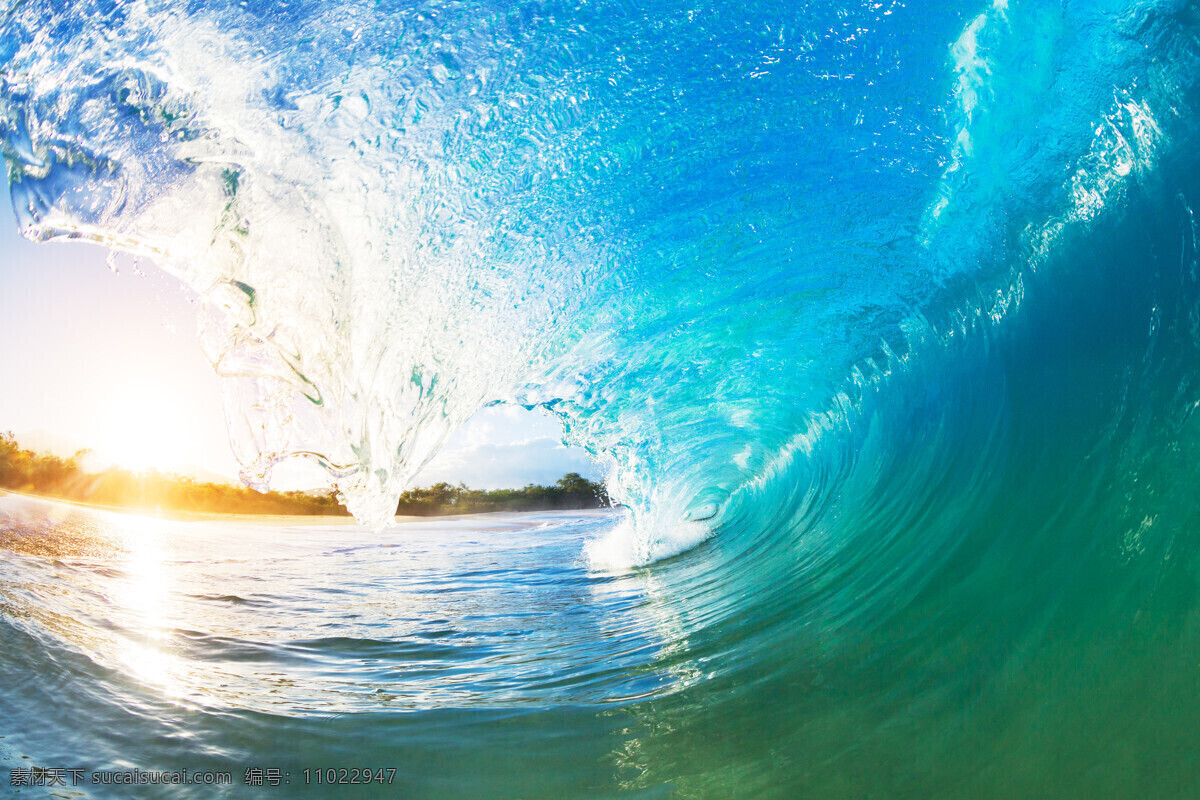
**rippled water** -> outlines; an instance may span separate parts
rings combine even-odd
[[[343,527],[259,527],[229,523],[174,523],[159,519],[91,512],[10,496],[0,499],[0,589],[4,643],[4,766],[19,767],[23,758],[39,765],[108,769],[121,763],[166,770],[233,769],[241,785],[245,766],[287,767],[298,784],[302,767],[395,767],[402,792],[433,791],[441,780],[469,786],[549,791],[564,779],[486,766],[491,759],[522,761],[518,753],[489,752],[497,735],[534,750],[564,735],[585,762],[599,742],[557,728],[562,716],[604,717],[604,711],[678,690],[690,677],[658,661],[677,641],[677,624],[656,603],[652,582],[636,576],[592,574],[581,561],[582,544],[614,523],[615,512],[505,514],[411,523],[375,533]],[[438,776],[446,747],[481,760]],[[594,735],[612,735],[612,725],[591,723]],[[442,740],[457,728],[463,741]]]
[[[80,238],[149,256],[204,297],[201,343],[221,376],[236,452],[256,482],[282,457],[313,458],[330,472],[358,517],[385,530],[279,530],[74,516],[4,500],[4,763],[217,767],[396,766],[402,789],[360,788],[358,794],[473,797],[1170,798],[1200,795],[1200,244],[1200,8],[1193,0],[816,3],[423,2],[292,0],[0,0],[0,143],[22,232],[32,239]],[[622,516],[537,515],[388,527],[398,493],[459,423],[488,403],[516,403],[555,414],[567,438],[612,465],[607,488],[627,508]],[[294,782],[278,794],[324,791]]]
[[[843,554],[800,548],[789,579],[751,552],[735,555],[712,545],[641,571],[609,574],[588,569],[583,547],[621,521],[619,512],[502,514],[401,524],[377,533],[346,526],[258,527],[243,524],[189,523],[87,511],[8,495],[0,500],[0,691],[4,712],[0,753],[4,767],[79,768],[85,781],[103,770],[228,771],[233,786],[80,786],[65,789],[16,788],[19,796],[152,797],[796,797],[1178,797],[1200,785],[1194,678],[1200,658],[1193,543],[1163,542],[1147,519],[1112,552],[1103,539],[1065,559],[1053,534],[1037,545],[995,519],[972,530],[926,531],[941,543],[874,536]],[[312,769],[395,769],[393,784],[334,787],[316,784]],[[246,769],[278,770],[280,786],[249,787]],[[1103,523],[1085,512],[1076,522],[1090,532]]]

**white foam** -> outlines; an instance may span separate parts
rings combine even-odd
[[[645,530],[649,526],[638,525],[632,518],[626,518],[599,538],[588,541],[584,547],[584,555],[591,569],[600,572],[622,572],[681,554],[695,547],[713,535],[714,529],[711,525],[697,521],[682,521],[667,528]]]

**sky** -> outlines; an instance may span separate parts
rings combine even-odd
[[[196,336],[197,297],[151,262],[114,254],[97,245],[75,242],[31,243],[20,236],[12,208],[4,201],[0,210],[0,431],[13,431],[24,446],[66,454],[85,448],[95,451],[94,465],[168,469],[206,479],[233,480],[239,470],[227,440],[218,380],[203,355]],[[420,487],[444,480],[484,489],[551,483],[572,470],[596,479],[601,474],[584,451],[560,444],[558,423],[549,416],[517,407],[496,407],[480,411],[456,434],[413,482]],[[326,484],[318,467],[299,462],[278,470],[272,485],[281,489],[310,488]]]

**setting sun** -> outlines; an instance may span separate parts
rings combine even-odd
[[[95,454],[99,460],[129,469],[140,470],[154,469],[165,470],[181,467],[181,454],[187,452],[185,445],[187,422],[185,410],[168,386],[147,377],[125,382],[113,388],[112,393],[101,401],[100,418],[103,422],[102,429],[97,432]]]

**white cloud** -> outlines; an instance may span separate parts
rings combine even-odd
[[[482,410],[467,422],[415,479],[414,485],[425,486],[442,481],[456,484],[461,482],[472,488],[487,489],[519,487],[529,483],[551,484],[567,472],[577,472],[592,479],[599,479],[603,472],[593,464],[586,452],[578,448],[568,448],[561,444],[559,422],[543,412],[531,412],[517,406],[498,406]]]

